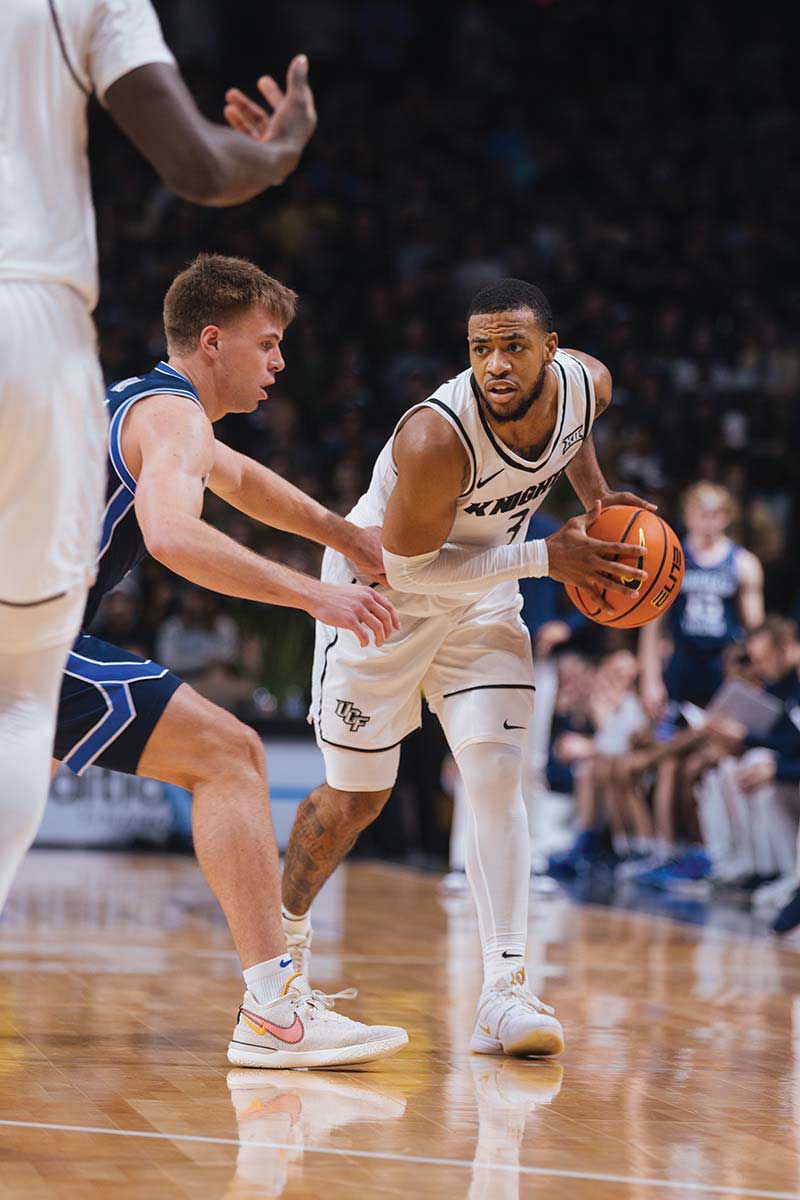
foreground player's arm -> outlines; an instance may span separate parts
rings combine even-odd
[[[301,609],[327,624],[349,629],[366,645],[370,631],[379,645],[399,626],[392,605],[368,586],[333,586],[269,561],[239,544],[201,519],[204,478],[212,471],[215,440],[208,420],[192,402],[176,396],[154,396],[136,405],[128,417],[123,436],[126,461],[139,469],[134,510],[149,553],[177,574],[198,585],[234,597]]]
[[[631,505],[655,511],[656,506],[629,492],[615,492],[609,487],[598,462],[593,437],[591,433],[567,468],[566,474],[574,491],[587,511],[599,500],[603,508],[613,505]],[[607,409],[612,400],[612,377],[607,367],[594,357],[577,350],[570,349],[565,352],[580,360],[586,367],[592,378],[595,396],[595,420]]]
[[[259,82],[261,94],[276,101],[272,117],[264,116],[263,136],[250,135],[207,120],[200,112],[176,65],[155,61],[125,73],[109,86],[102,99],[113,117],[170,189],[186,200],[210,206],[227,206],[241,203],[282,182],[294,170],[317,124],[313,96],[307,81],[308,64],[305,56],[297,56],[289,66],[285,96],[272,80]]]
[[[451,426],[434,412],[423,409],[412,416],[395,437],[394,454],[398,478],[386,511],[383,527],[384,566],[390,586],[400,591],[437,595],[459,595],[475,587],[523,577],[540,577],[548,574],[557,579],[596,587],[597,593],[635,571],[636,577],[646,578],[645,574],[613,558],[632,557],[631,547],[588,538],[586,528],[596,513],[574,518],[546,540],[474,551],[445,544],[456,515],[457,502],[469,480],[469,468],[463,446]]]
[[[764,599],[764,574],[761,562],[752,552],[740,548],[737,553],[737,566],[739,578],[738,607],[743,626],[749,632],[763,624],[765,614]]]
[[[292,484],[258,462],[216,441],[213,467],[208,482],[209,489],[236,509],[269,526],[311,540],[339,551],[368,576],[383,581],[384,577],[379,541],[372,530],[363,530],[323,506]]]

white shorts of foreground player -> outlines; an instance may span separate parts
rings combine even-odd
[[[379,647],[371,645],[362,649],[353,634],[317,624],[311,711],[330,786],[345,791],[381,790],[392,787],[397,773],[402,738],[420,725],[422,694],[440,720],[453,754],[478,741],[524,747],[533,706],[533,665],[529,634],[520,616],[521,598],[515,581],[497,586],[476,602],[438,614],[417,617],[401,611],[401,630]],[[321,577],[330,582],[345,582],[352,578],[347,562],[339,553],[327,551]]]

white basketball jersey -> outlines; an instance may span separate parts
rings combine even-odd
[[[580,360],[559,349],[550,370],[555,374],[558,387],[557,413],[552,436],[539,458],[533,461],[522,457],[504,443],[489,424],[480,401],[477,384],[470,368],[444,384],[430,397],[404,414],[376,461],[370,485],[349,516],[358,526],[381,525],[397,475],[393,454],[394,437],[413,413],[427,406],[440,414],[455,430],[467,452],[470,470],[466,487],[458,501],[455,519],[447,541],[451,545],[479,549],[524,541],[529,520],[590,434],[595,414],[594,385],[588,370]],[[473,588],[461,596],[441,598],[389,592],[398,609],[422,615],[471,603],[496,585],[489,584],[477,591]]]
[[[97,254],[87,146],[86,109],[93,90],[101,100],[112,83],[135,68],[149,63],[174,61],[165,44],[150,0],[1,0],[0,11],[0,147],[0,278],[55,282],[74,287],[92,310],[97,300]]]

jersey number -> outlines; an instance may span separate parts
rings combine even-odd
[[[508,544],[511,544],[515,539],[530,511],[530,508],[525,508],[515,515],[515,519],[508,529]]]

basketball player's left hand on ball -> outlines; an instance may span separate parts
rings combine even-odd
[[[657,505],[642,499],[631,492],[624,491],[608,493],[598,498],[602,508],[618,505],[642,508],[648,511],[657,511]],[[587,507],[587,511],[591,511],[592,505]]]
[[[354,526],[353,543],[346,551],[346,556],[353,564],[360,575],[374,582],[386,585],[387,581],[383,564],[381,536],[382,532],[380,525],[363,528],[358,528]]]

